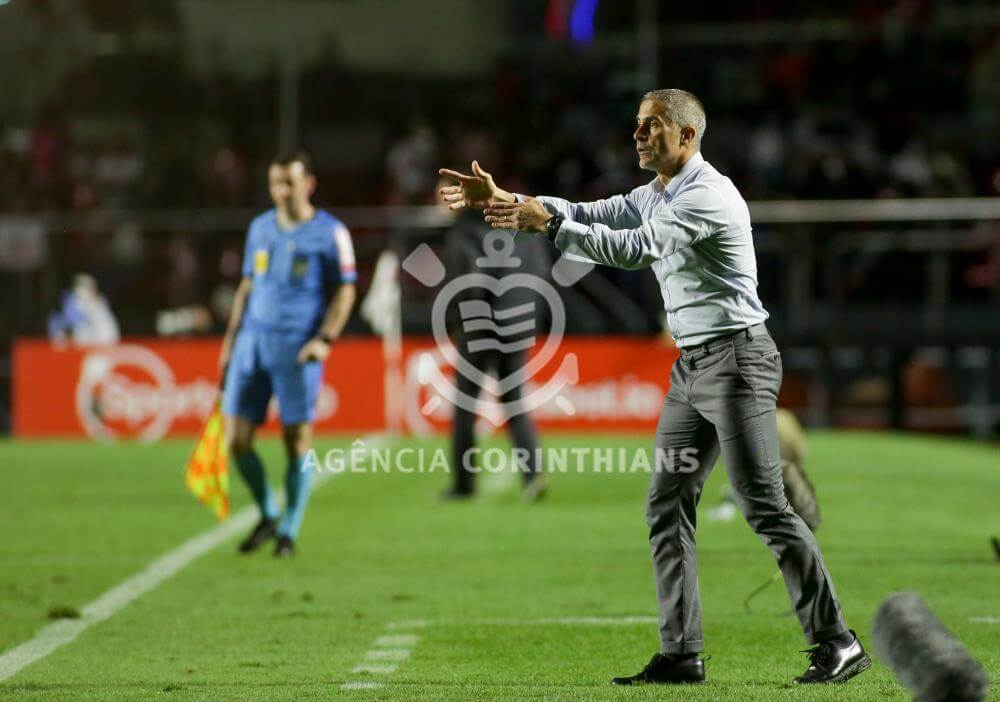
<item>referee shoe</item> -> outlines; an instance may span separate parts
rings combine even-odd
[[[276,531],[277,521],[264,517],[257,525],[247,538],[239,545],[238,550],[240,553],[247,554],[256,550],[273,537]]]

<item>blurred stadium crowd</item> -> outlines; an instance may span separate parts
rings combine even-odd
[[[1000,111],[1000,52],[996,24],[972,32],[969,23],[949,21],[956,6],[987,11],[991,3],[940,3],[900,0],[893,3],[812,3],[810,12],[831,18],[838,33],[782,33],[783,4],[713,3],[713,9],[687,10],[691,24],[725,16],[733,40],[706,46],[690,39],[674,45],[665,36],[657,74],[664,85],[695,86],[711,108],[706,153],[752,199],[959,196],[1000,194],[996,132]],[[209,76],[192,71],[185,62],[183,21],[175,3],[130,3],[128,12],[109,0],[74,2],[40,0],[25,4],[37,36],[4,50],[6,65],[31,65],[36,75],[58,76],[44,95],[33,95],[35,110],[4,116],[0,157],[0,205],[4,212],[89,211],[104,208],[244,207],[265,202],[261,169],[277,146],[276,74],[236,77],[223,66]],[[560,47],[539,34],[536,45],[521,41],[499,59],[487,80],[461,81],[356,73],[339,63],[336,44],[299,72],[301,135],[317,153],[323,201],[338,204],[425,203],[437,163],[466,163],[473,154],[510,181],[519,178],[534,190],[596,197],[623,190],[646,178],[636,168],[630,133],[638,91],[633,58],[615,51]],[[607,8],[605,20],[612,28],[631,19],[621,9]],[[514,23],[543,26],[520,15]]]
[[[235,16],[255,2],[238,0],[10,0],[0,3],[0,61],[12,68],[0,83],[0,282],[10,303],[0,314],[0,345],[5,355],[15,334],[41,334],[78,272],[90,273],[107,297],[124,335],[220,331],[239,269],[246,224],[254,212],[267,207],[266,164],[283,142],[298,142],[313,154],[319,185],[316,202],[327,207],[432,204],[438,165],[462,167],[475,157],[508,189],[590,199],[624,191],[650,179],[637,168],[632,135],[637,98],[650,87],[686,87],[702,97],[709,109],[704,153],[751,201],[1000,196],[1000,11],[989,0],[871,0],[747,3],[730,0],[685,6],[648,1],[595,3],[595,37],[573,37],[552,17],[569,3],[514,0],[471,12],[493,13],[501,22],[497,43],[475,71],[407,71],[405,55],[395,67],[362,67],[332,29],[320,48],[291,61],[298,36],[278,37],[281,23],[209,28],[195,26],[193,8],[208,5]],[[761,290],[780,334],[793,300],[790,257],[814,279],[797,293],[850,306],[885,301],[911,305],[912,337],[963,319],[975,334],[985,306],[1000,300],[1000,232],[988,220],[951,231],[950,242],[976,236],[929,263],[924,239],[914,251],[873,243],[864,252],[851,241],[817,254],[810,242],[844,234],[869,235],[864,225],[811,225],[802,231],[757,224]],[[601,271],[570,307],[570,330],[594,333],[659,332],[660,293],[645,273]],[[362,294],[379,251],[429,234],[348,219],[357,247]],[[194,33],[232,30],[261,44],[254,67],[243,67],[220,47],[195,61]],[[657,6],[655,65],[640,65],[642,6]],[[856,332],[881,318],[851,306],[852,316],[831,317]],[[407,331],[426,331],[426,310],[417,306],[403,323]],[[458,41],[430,25],[415,29],[437,45]],[[946,313],[952,300],[981,306],[973,315]],[[296,0],[281,5],[290,13],[322,3]],[[953,226],[943,221],[924,231],[932,239]],[[809,316],[811,335],[830,317]],[[370,331],[355,318],[349,331]],[[922,306],[933,299],[940,306],[928,314]],[[455,62],[475,61],[456,49]]]

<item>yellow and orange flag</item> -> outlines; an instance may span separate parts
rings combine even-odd
[[[216,403],[214,410],[206,419],[197,442],[189,458],[185,468],[185,483],[197,499],[208,506],[221,521],[229,515],[228,453],[225,443],[220,403]]]

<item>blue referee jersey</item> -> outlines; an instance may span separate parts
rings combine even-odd
[[[256,218],[251,224],[248,233],[243,263],[243,276],[252,277],[253,285],[244,319],[246,327],[253,330],[285,332],[307,337],[314,335],[322,322],[331,295],[340,284],[356,282],[355,260],[350,235],[345,225],[326,211],[317,209],[312,219],[286,231],[278,223],[276,210],[272,209]]]

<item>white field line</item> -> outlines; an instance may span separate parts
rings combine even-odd
[[[152,563],[144,570],[109,590],[83,608],[79,619],[57,621],[43,627],[34,638],[7,651],[0,658],[0,681],[8,679],[27,666],[47,656],[62,646],[75,640],[85,629],[106,619],[170,577],[194,560],[229,538],[251,527],[257,519],[257,507],[248,507],[231,516],[229,520],[190,540]]]
[[[976,617],[969,618],[969,623],[997,624],[1000,623],[1000,617],[994,616],[980,616]]]
[[[413,648],[419,640],[419,636],[412,634],[388,634],[379,636],[364,656],[365,660],[352,669],[351,674],[390,675],[398,670],[398,663],[408,659]],[[380,687],[382,682],[374,680],[349,680],[340,685],[342,690],[373,689]],[[426,623],[422,620],[413,620],[406,622],[393,622],[387,625],[387,629],[396,631],[423,627]]]
[[[547,617],[531,619],[487,619],[456,621],[415,619],[388,623],[385,629],[395,632],[426,628],[433,625],[456,626],[478,625],[495,626],[544,626],[555,625],[578,626],[622,626],[655,624],[658,620],[656,616],[635,616],[607,617],[586,616],[578,617]],[[390,675],[398,669],[397,663],[407,659],[419,639],[416,634],[395,634],[379,635],[372,648],[365,653],[365,661],[355,666],[351,674]],[[350,680],[341,685],[341,690],[376,689],[381,687],[382,682],[377,680]]]
[[[375,646],[384,647],[412,647],[417,641],[419,637],[412,634],[405,634],[401,635],[389,635],[381,636],[376,639]]]
[[[366,659],[374,661],[404,661],[410,656],[410,649],[396,649],[375,649],[369,650],[366,654]]]
[[[376,681],[353,681],[342,684],[342,689],[346,690],[365,689],[375,689],[380,687],[380,683]]]
[[[355,674],[359,673],[378,674],[390,674],[396,671],[399,665],[392,663],[383,664],[375,663],[363,663],[354,667],[351,672]]]
[[[427,627],[431,622],[420,619],[416,619],[412,620],[407,620],[389,623],[386,628],[390,630],[401,630],[418,629]]]
[[[57,621],[44,626],[32,639],[14,647],[0,655],[0,682],[8,679],[21,670],[74,640],[86,629],[107,619],[147,592],[153,589],[198,558],[232,537],[250,528],[258,518],[257,507],[251,505],[230,516],[228,520],[191,539],[159,558],[142,571],[130,577],[83,607],[79,619]],[[344,473],[321,471],[316,474],[315,486]],[[364,437],[368,447],[388,441],[381,434]]]

